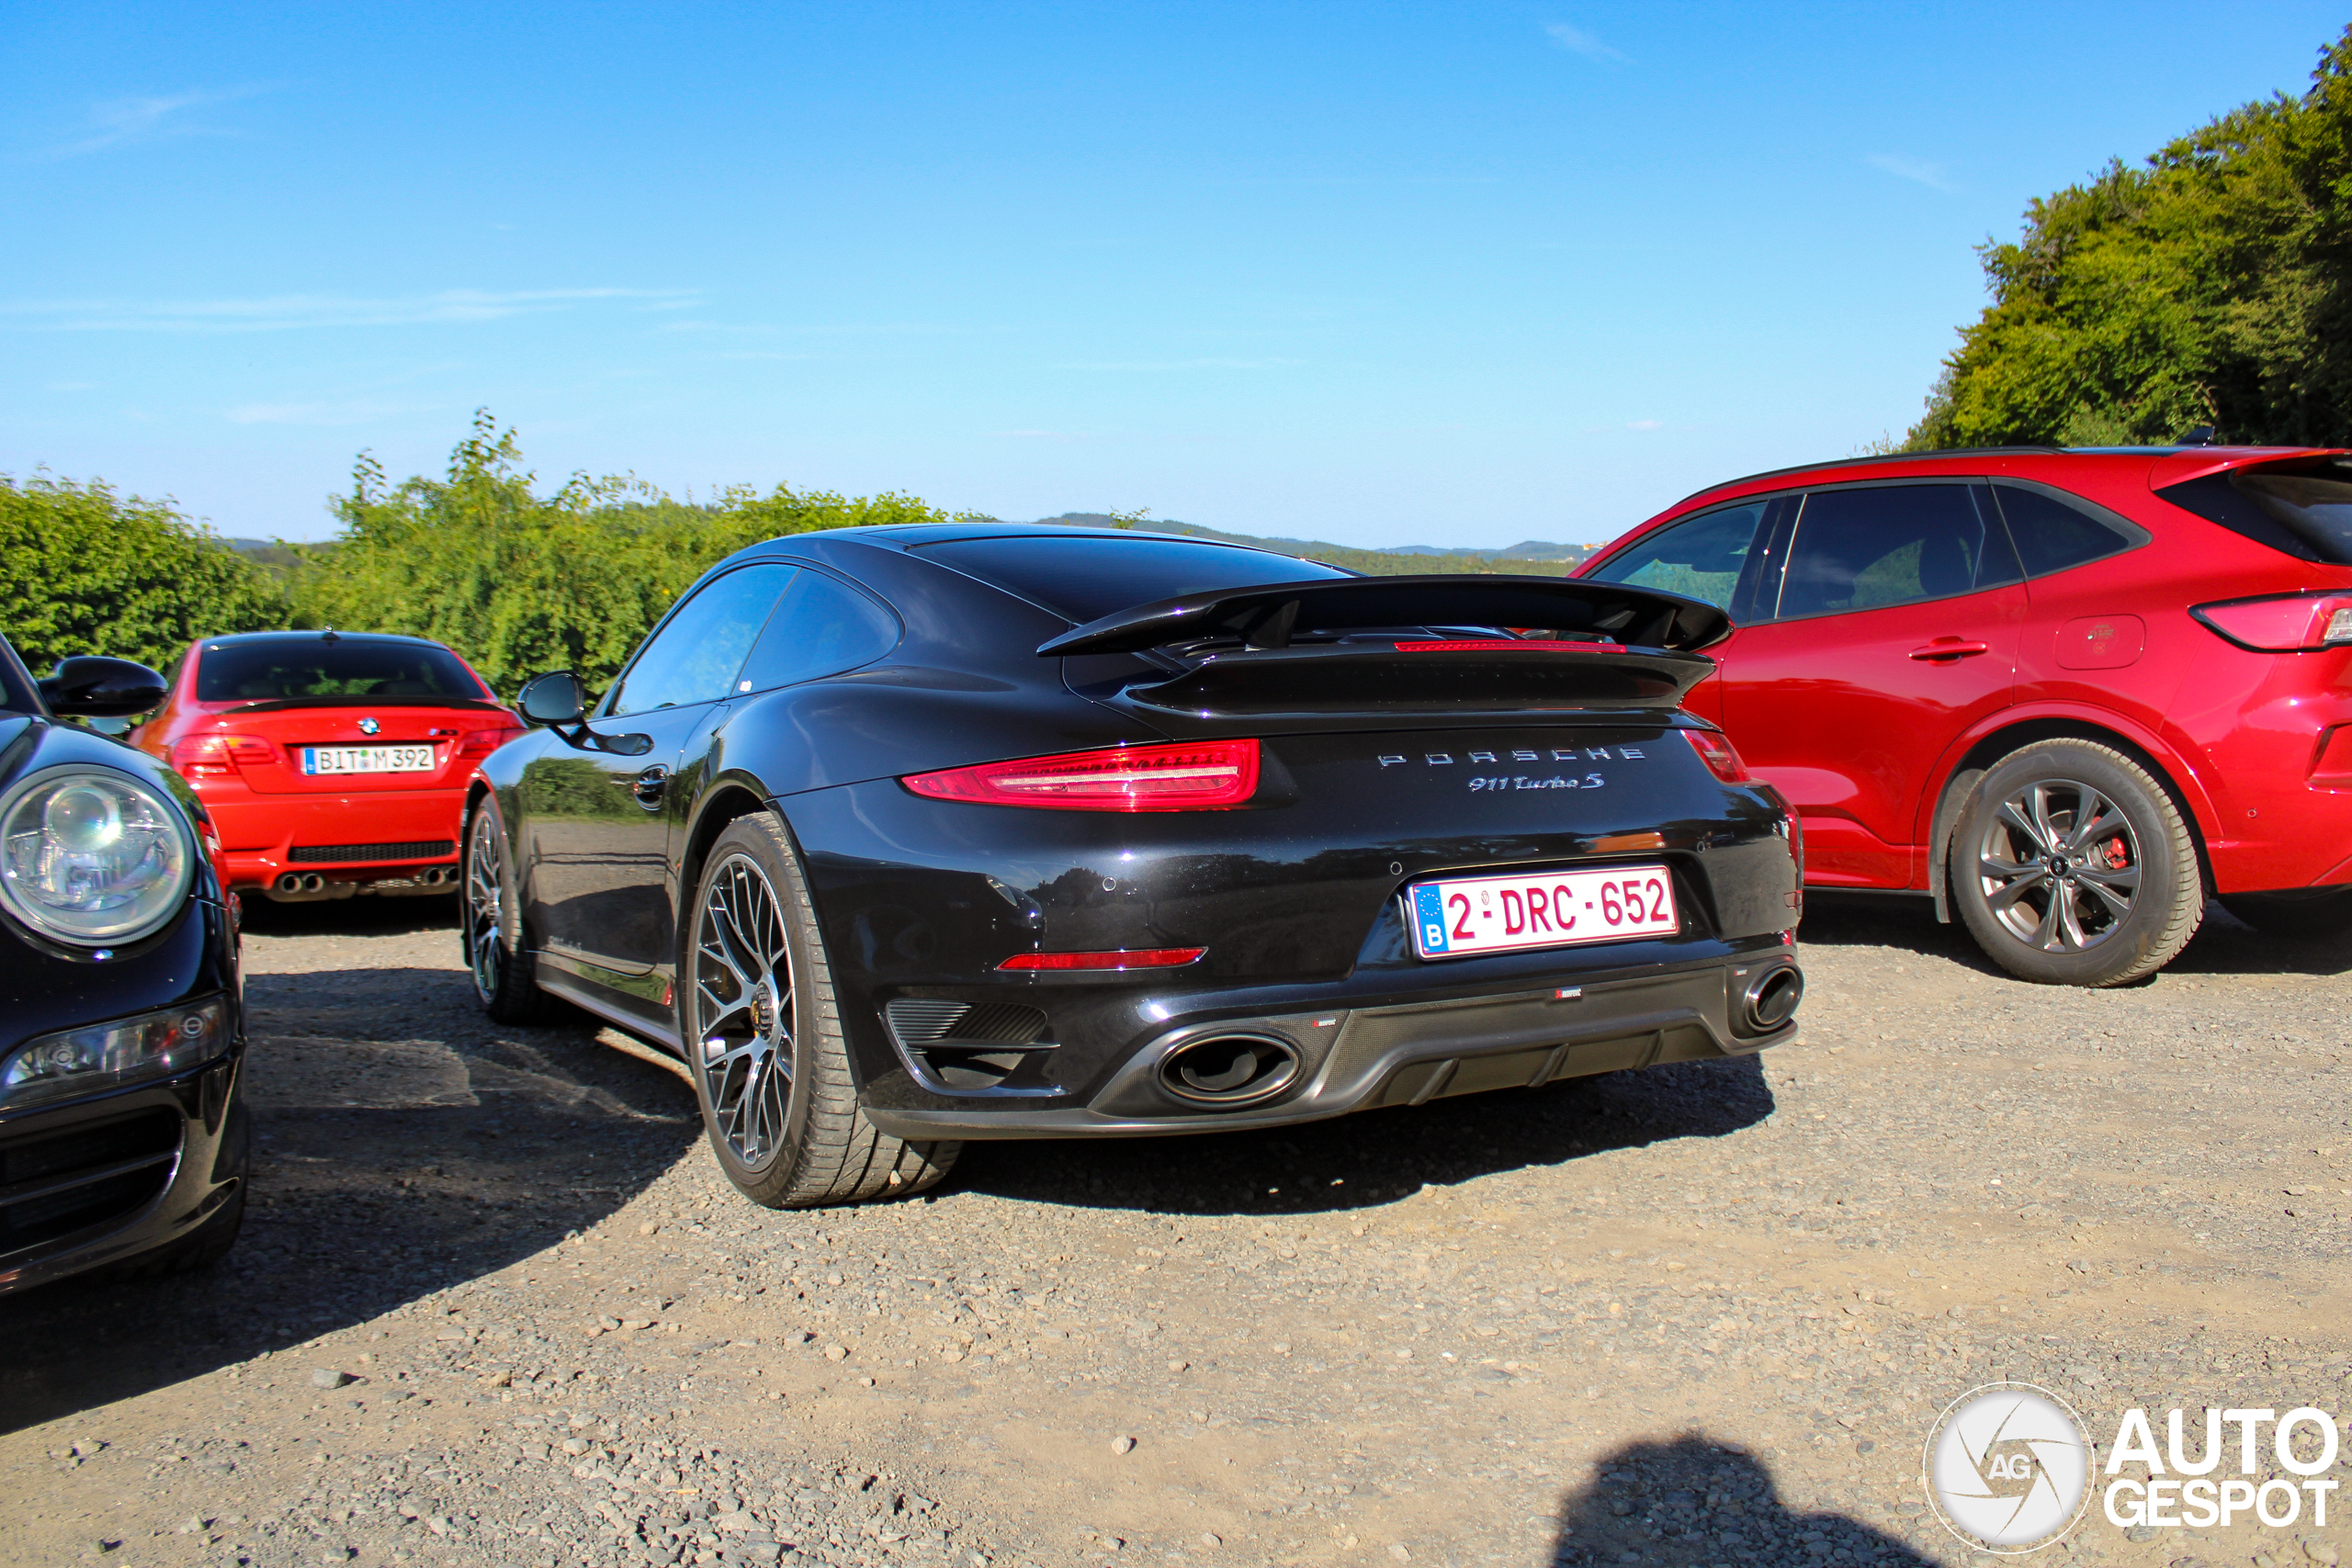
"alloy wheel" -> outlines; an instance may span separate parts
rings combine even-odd
[[[1991,913],[2014,938],[2041,952],[2066,953],[2092,949],[2114,934],[2131,912],[2141,888],[2142,857],[2136,835],[2124,810],[2098,790],[2076,780],[2054,779],[2032,782],[2015,791],[1986,818],[1974,851],[1979,885]]]
[[[476,992],[486,1002],[498,995],[503,961],[501,931],[503,908],[502,863],[496,826],[487,808],[477,813],[469,836],[465,864],[462,915],[466,953]]]
[[[779,899],[767,875],[751,857],[740,853],[729,855],[711,875],[696,915],[691,979],[694,1052],[714,1131],[734,1158],[751,1169],[771,1163],[786,1140],[793,1076],[792,972]]]

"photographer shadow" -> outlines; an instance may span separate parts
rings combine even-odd
[[[1669,1441],[1632,1443],[1598,1461],[1592,1482],[1564,1498],[1550,1562],[1554,1568],[1583,1568],[1637,1563],[1646,1568],[1705,1568],[1731,1562],[1872,1564],[1923,1568],[1935,1561],[1911,1545],[1847,1516],[1830,1512],[1799,1512],[1783,1503],[1770,1468],[1750,1453],[1690,1433]]]

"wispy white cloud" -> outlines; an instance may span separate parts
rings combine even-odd
[[[225,410],[225,418],[239,424],[268,424],[326,427],[352,426],[385,418],[417,412],[440,412],[443,405],[354,400],[280,403],[252,403]]]
[[[1657,419],[1641,419],[1626,423],[1625,428],[1638,432],[1648,432],[1664,428],[1664,422]]]
[[[1598,62],[1614,63],[1627,62],[1627,56],[1604,42],[1593,33],[1566,23],[1554,23],[1545,28],[1546,33],[1561,47]]]
[[[594,288],[513,291],[452,290],[408,297],[375,298],[322,295],[293,295],[248,299],[158,301],[68,300],[0,302],[0,322],[49,331],[123,331],[225,333],[321,328],[485,322],[525,314],[560,310],[594,301],[640,301],[691,298],[693,291]]]
[[[1059,431],[1042,429],[1016,429],[985,433],[990,437],[997,438],[1044,440],[1064,443],[1091,439],[1087,433]]]
[[[1954,187],[1943,165],[1900,154],[1872,153],[1864,160],[1868,165],[1897,177],[1921,184],[1940,191],[1951,191]]]
[[[190,111],[256,96],[266,88],[250,86],[219,90],[193,90],[158,96],[134,96],[93,104],[81,137],[47,149],[46,157],[60,158],[87,154],[121,145],[174,137],[231,135],[230,131],[192,122]]]

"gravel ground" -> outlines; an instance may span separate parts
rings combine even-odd
[[[163,1564],[1081,1563],[1956,1563],[1972,1559],[1921,1507],[1918,1450],[1936,1411],[1978,1382],[2023,1378],[2061,1392],[2105,1443],[2124,1406],[2352,1406],[2343,1267],[2352,1205],[2352,942],[2280,942],[2216,915],[2180,961],[2146,985],[2093,994],[2018,985],[1910,902],[1818,899],[1806,923],[1807,1039],[1756,1060],[1654,1070],[1270,1133],[1179,1142],[977,1145],[942,1191],[851,1212],[770,1213],[732,1196],[700,1141],[687,1084],[588,1023],[502,1031],[472,1009],[445,907],[421,900],[254,909],[246,934],[261,1156],[246,1236],[217,1272],[170,1282],[61,1286],[0,1303],[0,1562]],[[2120,1530],[2092,1512],[2057,1558],[2118,1563],[2335,1562],[2352,1529]]]

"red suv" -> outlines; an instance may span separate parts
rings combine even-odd
[[[441,643],[408,637],[328,632],[256,632],[208,638],[192,645],[177,662],[164,705],[125,739],[177,770],[200,796],[220,836],[223,878],[233,887],[288,902],[349,897],[355,894],[437,894],[458,890],[457,841],[467,784],[478,761],[525,728],[463,660]]]
[[[2352,921],[2352,454],[2308,449],[2181,447],[2120,450],[1992,449],[1856,459],[1755,476],[1701,491],[1618,541],[1577,575],[1679,592],[1725,607],[1740,629],[1712,651],[1721,666],[1689,699],[1802,814],[1808,886],[1928,893],[2010,972],[2034,981],[2106,987],[2153,973],[2187,944],[2211,896],[2259,925],[2309,931]]]

